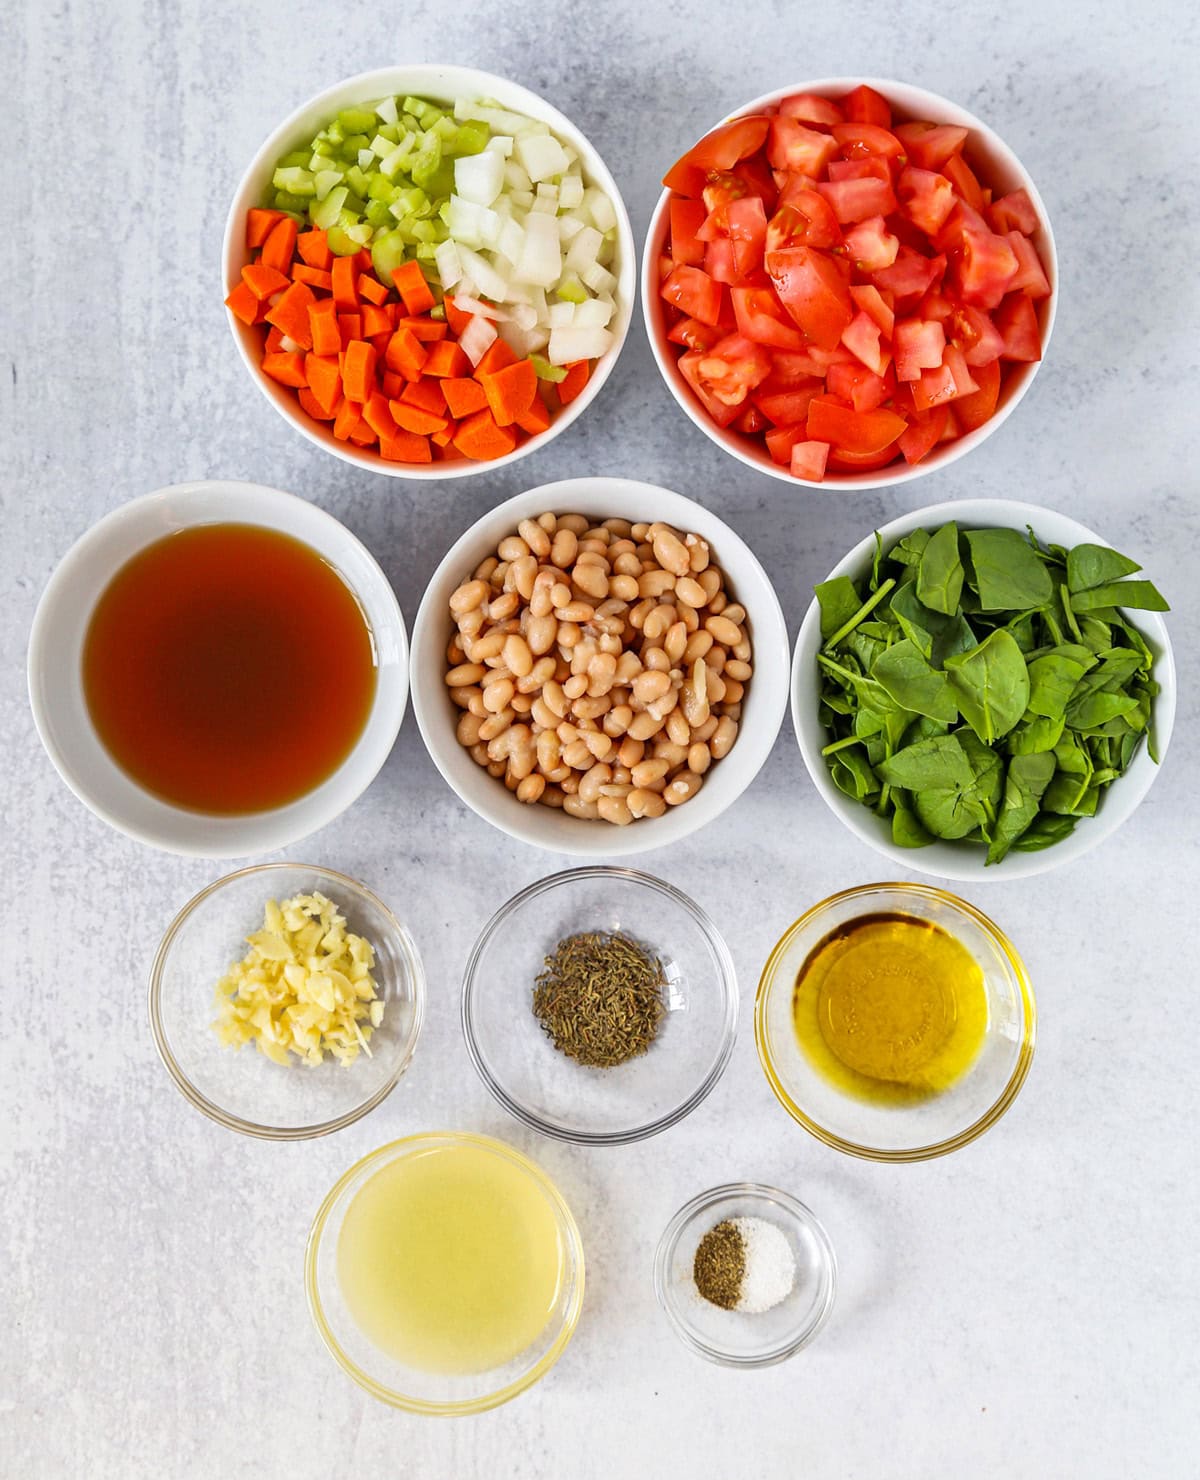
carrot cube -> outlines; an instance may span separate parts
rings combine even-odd
[[[269,266],[286,275],[292,262],[297,236],[297,226],[295,221],[287,216],[283,216],[274,223],[262,246],[260,261],[262,265]]]
[[[479,382],[471,378],[447,377],[440,382],[447,405],[452,416],[458,419],[483,409],[488,405],[487,396]]]
[[[304,356],[299,351],[281,352],[263,355],[262,368],[264,373],[284,385],[294,388],[299,388],[308,385],[304,367]]]
[[[397,397],[405,402],[440,416],[446,413],[446,399],[443,393],[443,382],[430,379],[424,379],[404,385]]]
[[[241,269],[242,279],[250,289],[256,299],[260,301],[286,289],[289,285],[289,281],[285,274],[270,266],[259,261],[248,264]]]
[[[225,300],[225,304],[240,321],[249,326],[254,324],[258,315],[259,301],[245,281],[240,281]]]
[[[359,299],[356,287],[355,258],[342,256],[334,258],[331,269],[332,291],[334,302],[340,310],[352,311],[358,307]]]
[[[445,339],[431,345],[423,368],[424,374],[441,378],[448,377],[456,378],[469,376],[471,372],[470,360],[458,344]]]
[[[393,282],[403,302],[407,315],[417,315],[425,312],[433,307],[436,301],[418,262],[414,259],[404,262],[392,272]]]
[[[484,390],[493,416],[498,426],[510,426],[523,414],[527,412],[537,393],[537,376],[532,361],[525,359],[491,372],[476,371],[476,377]]]
[[[252,208],[247,212],[246,233],[246,247],[252,250],[262,247],[274,226],[284,218],[284,213],[278,210],[261,208]]]
[[[319,229],[314,229],[298,234],[296,244],[296,251],[304,263],[318,270],[329,271],[333,260],[333,252],[329,249],[326,231]]]
[[[374,347],[361,340],[352,340],[346,348],[342,376],[344,391],[348,398],[361,404],[366,402],[375,388],[375,379],[377,356]]]
[[[388,297],[388,288],[383,284],[371,273],[363,272],[359,277],[357,286],[360,297],[375,305],[382,305]]]
[[[407,380],[416,380],[420,377],[427,362],[427,353],[421,344],[408,329],[397,329],[392,335],[388,344],[385,357],[387,368],[403,375]]]
[[[382,441],[380,447],[381,456],[388,460],[410,463],[427,463],[432,461],[432,451],[428,438],[398,428],[395,435]]]
[[[390,402],[390,411],[396,425],[406,430],[422,435],[427,435],[444,430],[448,424],[447,418],[401,400]]]

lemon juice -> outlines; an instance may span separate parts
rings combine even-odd
[[[474,1144],[447,1144],[414,1151],[385,1164],[363,1183],[347,1209],[337,1244],[337,1280],[350,1315],[371,1341],[399,1362],[427,1372],[465,1376],[503,1366],[533,1344],[545,1328],[557,1302],[564,1277],[566,1254],[552,1200],[530,1171],[502,1150]]]

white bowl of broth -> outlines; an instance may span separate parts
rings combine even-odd
[[[30,640],[28,675],[33,716],[46,751],[68,787],[103,821],[139,841],[185,856],[239,857],[284,847],[330,822],[361,795],[387,758],[403,718],[408,690],[408,641],[400,609],[386,576],[361,542],[330,515],[292,494],[246,482],[206,481],[168,487],[124,504],[83,535],[52,574],[37,609]]]

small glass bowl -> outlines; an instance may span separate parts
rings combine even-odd
[[[470,1057],[487,1088],[511,1114],[542,1134],[579,1144],[623,1144],[649,1137],[685,1118],[715,1086],[728,1063],[734,1043],[738,1001],[735,969],[728,948],[711,920],[690,898],[663,881],[632,869],[597,865],[565,871],[537,882],[510,899],[483,928],[466,967],[462,1003],[463,1029]],[[581,931],[623,931],[649,946],[661,959],[667,979],[666,1011],[655,1040],[645,1054],[609,1070],[583,1067],[555,1048],[532,1012],[532,991],[544,960],[562,938]]]
[[[329,1192],[314,1219],[306,1247],[305,1280],[310,1312],[325,1346],[347,1374],[374,1397],[397,1408],[421,1414],[449,1416],[479,1413],[506,1403],[542,1378],[562,1355],[578,1323],[584,1297],[584,1251],[578,1226],[559,1190],[542,1169],[511,1146],[489,1137],[461,1132],[431,1132],[403,1138],[377,1149],[353,1165]],[[525,1173],[551,1206],[558,1228],[563,1270],[555,1306],[538,1340],[503,1367],[465,1376],[431,1373],[409,1367],[379,1349],[361,1332],[342,1299],[337,1280],[337,1245],[342,1224],[354,1196],[368,1178],[390,1161],[439,1149],[471,1145],[508,1161]]]
[[[209,885],[183,908],[165,932],[150,973],[149,1019],[159,1055],[181,1092],[196,1108],[229,1129],[264,1139],[297,1140],[320,1136],[352,1124],[385,1099],[410,1063],[423,1017],[425,983],[422,963],[413,938],[382,901],[358,881],[332,870],[294,862],[245,867]],[[274,1064],[249,1044],[237,1051],[221,1043],[213,1029],[216,983],[246,951],[246,935],[262,926],[265,903],[317,890],[341,908],[351,932],[364,936],[375,949],[377,991],[385,1006],[383,1021],[370,1037],[370,1050],[345,1067],[328,1057],[320,1066]]]
[[[694,1353],[724,1366],[747,1368],[767,1366],[784,1361],[810,1343],[824,1326],[833,1308],[836,1290],[836,1258],[823,1225],[804,1204],[783,1191],[758,1183],[740,1182],[721,1186],[699,1194],[678,1211],[663,1233],[654,1256],[655,1293],[677,1336]],[[693,1272],[696,1249],[706,1233],[723,1220],[751,1216],[771,1222],[786,1236],[795,1258],[796,1272],[792,1291],[781,1303],[764,1312],[752,1313],[724,1310],[703,1298],[696,1289]]]
[[[912,1162],[944,1155],[969,1143],[998,1121],[1015,1099],[1030,1069],[1036,1036],[1036,1010],[1027,971],[1013,945],[992,921],[960,898],[927,884],[896,882],[862,886],[838,893],[810,909],[785,932],[765,964],[756,996],[755,1033],[761,1065],[776,1096],[792,1117],[826,1145],[855,1156],[881,1162]],[[810,952],[835,928],[859,917],[879,913],[897,913],[935,922],[962,943],[981,967],[988,1003],[988,1022],[979,1055],[965,1075],[940,1094],[908,1104],[871,1104],[856,1098],[828,1081],[810,1061],[798,1041],[793,1024],[793,996],[797,977]]]

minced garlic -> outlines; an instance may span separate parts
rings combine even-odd
[[[345,919],[333,902],[318,892],[265,905],[264,928],[246,937],[251,951],[220,979],[215,994],[219,1013],[213,1027],[223,1044],[239,1048],[250,1041],[273,1062],[288,1064],[292,1053],[309,1065],[319,1065],[329,1052],[344,1066],[354,1062],[361,1049],[370,1055],[369,1038],[382,1021],[384,1006],[371,973],[376,960],[370,942],[347,931]]]

